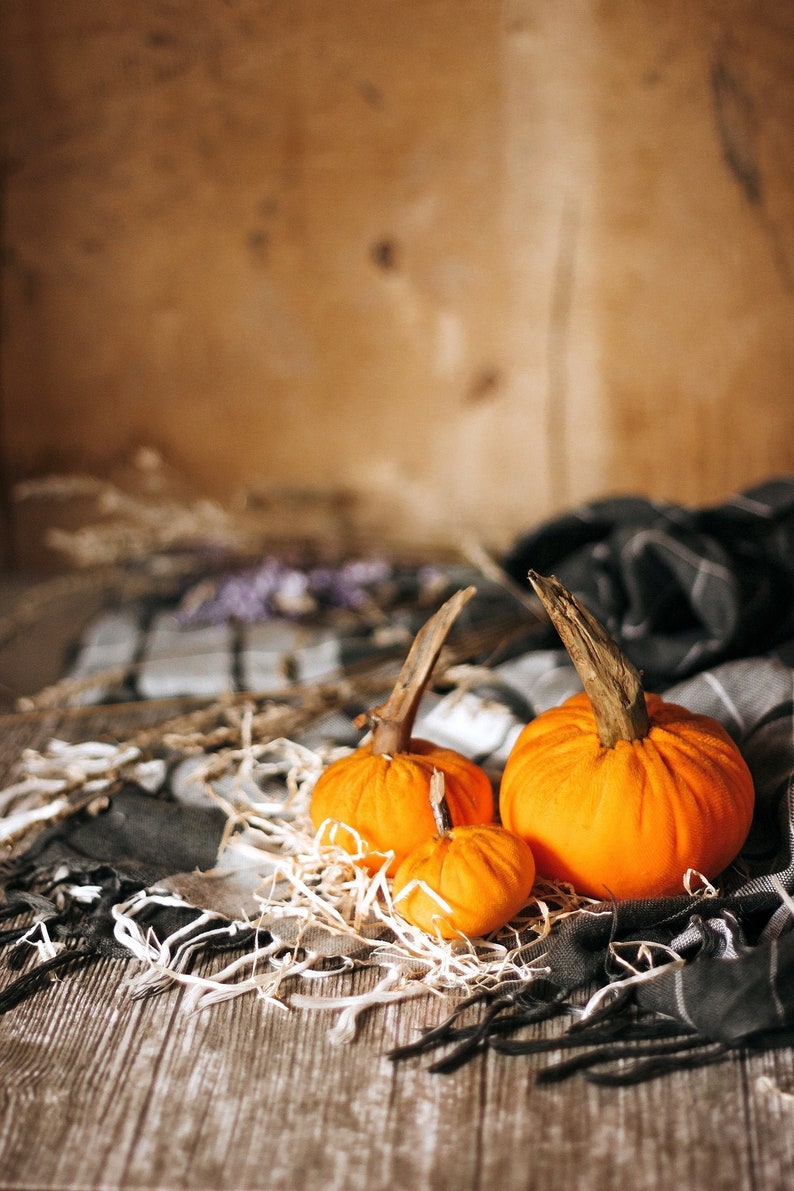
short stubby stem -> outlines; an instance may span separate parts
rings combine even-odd
[[[434,769],[430,783],[429,796],[435,824],[439,837],[446,835],[451,831],[454,825],[449,809],[445,794],[445,777],[442,771]]]

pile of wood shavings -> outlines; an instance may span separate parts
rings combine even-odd
[[[319,843],[308,813],[311,789],[330,758],[283,738],[256,746],[249,740],[231,759],[235,771],[226,775],[232,791],[225,794],[216,782],[217,762],[195,772],[192,780],[205,781],[208,793],[227,812],[230,828],[225,850],[227,867],[260,861],[263,877],[253,896],[260,912],[258,925],[277,934],[279,921],[299,922],[295,953],[312,950],[306,939],[319,929],[329,937],[325,954],[333,954],[335,939],[339,956],[356,956],[349,968],[364,966],[386,969],[384,979],[368,993],[338,998],[291,993],[288,1003],[311,1008],[337,1008],[345,1011],[338,1027],[345,1035],[356,1013],[371,1004],[431,992],[467,992],[508,979],[528,979],[543,972],[542,964],[529,967],[522,957],[528,943],[547,937],[559,921],[586,910],[593,901],[579,897],[569,885],[539,881],[525,910],[507,926],[486,939],[470,940],[464,936],[451,940],[431,936],[406,922],[395,907],[386,873],[389,857],[375,873],[360,863],[365,849],[355,856],[328,842]],[[196,1008],[255,988],[259,995],[278,1000],[283,996],[288,975],[321,976],[309,958],[300,973],[292,967],[239,980],[240,963],[205,979],[191,975],[190,1005]],[[288,795],[282,804],[253,792],[273,775],[283,777]]]
[[[192,973],[176,938],[158,942],[137,925],[138,914],[167,895],[155,889],[143,891],[114,912],[118,937],[144,968],[129,984],[134,997],[179,983],[186,986],[185,1009],[195,1009],[251,992],[275,1004],[336,1010],[340,1018],[331,1036],[341,1041],[352,1037],[358,1015],[371,1006],[428,994],[467,993],[511,979],[527,980],[544,974],[542,959],[529,966],[524,957],[528,944],[547,937],[559,921],[587,911],[591,903],[563,884],[539,881],[525,910],[503,929],[484,940],[434,938],[403,920],[394,905],[384,867],[373,874],[343,849],[318,840],[308,813],[312,787],[325,767],[348,749],[329,746],[316,752],[287,737],[261,738],[254,708],[237,708],[221,748],[207,753],[199,747],[206,719],[197,733],[165,733],[195,765],[190,781],[199,785],[199,797],[222,808],[229,824],[218,861],[225,871],[254,873],[250,908],[241,925],[259,927],[263,938],[279,937],[279,924],[289,924],[289,942],[253,944],[245,953],[209,976]],[[156,737],[162,746],[165,736],[151,729],[137,740],[114,745],[89,740],[74,744],[53,740],[43,753],[28,749],[20,760],[17,782],[0,794],[0,807],[6,812],[5,844],[110,793],[118,779],[137,781],[155,791],[164,776],[164,762],[151,754]],[[306,994],[307,981],[365,967],[381,971],[380,981],[366,992],[334,997]],[[204,875],[209,884],[220,874],[218,869]],[[318,937],[325,939],[320,954],[315,950]]]

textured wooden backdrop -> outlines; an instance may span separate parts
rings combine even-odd
[[[550,512],[602,493],[627,490],[700,503],[794,466],[794,140],[794,8],[781,0],[461,0],[0,0],[3,135],[2,452],[7,484],[54,469],[103,471],[143,443],[157,448],[204,491],[226,498],[239,491],[345,501],[350,523],[359,534],[416,544],[451,543],[470,532],[497,545]]]

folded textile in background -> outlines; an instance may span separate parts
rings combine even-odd
[[[603,903],[563,898],[556,916],[553,891],[542,889],[510,929],[470,945],[424,941],[391,913],[385,880],[365,884],[361,872],[320,851],[304,823],[312,783],[336,747],[353,744],[352,720],[362,707],[345,707],[316,720],[289,740],[257,740],[255,718],[239,722],[231,769],[214,769],[217,751],[191,757],[166,749],[154,779],[143,754],[124,763],[124,782],[97,784],[94,805],[44,829],[29,849],[1,867],[5,893],[0,939],[11,966],[26,970],[0,994],[0,1011],[7,1010],[45,985],[51,972],[110,954],[130,959],[133,996],[167,989],[191,972],[186,1008],[253,991],[296,1005],[335,1007],[335,1000],[318,995],[316,978],[370,966],[382,975],[373,992],[344,1000],[340,1035],[352,1032],[358,1011],[443,987],[459,995],[451,1018],[394,1053],[398,1057],[444,1048],[435,1070],[449,1070],[489,1047],[513,1054],[569,1048],[575,1056],[542,1069],[540,1078],[558,1078],[577,1070],[608,1083],[643,1078],[679,1065],[714,1061],[738,1046],[787,1045],[794,1020],[794,672],[781,658],[752,656],[697,671],[659,689],[664,697],[719,720],[737,741],[754,777],[757,800],[753,825],[742,855],[715,887],[698,887],[672,898]],[[497,779],[510,748],[525,721],[579,689],[579,680],[560,648],[527,647],[485,667],[480,657],[464,688],[427,695],[415,731],[476,758]],[[646,593],[660,657],[663,643],[674,670],[688,667],[697,626],[688,625],[685,651],[677,623],[656,616],[661,584],[657,553],[650,552],[649,571],[657,580],[630,589]],[[755,607],[746,587],[730,583],[735,615],[718,648],[732,655],[753,634],[734,626]],[[526,1026],[559,1013],[573,1017],[574,1025],[562,1038],[540,1042],[526,1036]],[[769,561],[763,590],[767,614],[789,581],[781,558],[777,572]],[[720,569],[690,569],[690,608]],[[763,646],[783,645],[792,625],[789,618],[763,629]],[[788,531],[782,512],[762,547],[770,558]],[[198,957],[212,957],[212,977],[201,984],[194,971]],[[705,612],[700,632],[709,652],[716,640]],[[530,565],[564,570],[539,550]],[[67,752],[61,765],[73,775],[78,757]],[[736,553],[746,560],[753,551],[744,544]]]
[[[720,505],[695,510],[636,497],[619,497],[597,501],[546,522],[520,538],[503,561],[505,569],[517,582],[525,583],[528,569],[555,574],[604,625],[644,676],[646,686],[652,690],[727,659],[757,655],[790,642],[794,632],[794,477],[782,477],[748,489]]]

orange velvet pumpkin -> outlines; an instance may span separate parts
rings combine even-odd
[[[582,693],[536,717],[518,737],[505,768],[499,793],[502,823],[530,843],[540,873],[546,877],[570,882],[578,892],[598,897],[643,897],[683,892],[682,875],[691,867],[712,880],[736,857],[748,833],[754,802],[752,778],[735,744],[717,722],[651,695],[646,698],[651,725],[646,737],[633,741],[623,740],[608,748],[601,744],[589,698]]]
[[[496,930],[511,920],[527,904],[535,876],[535,862],[530,848],[523,840],[495,823],[455,827],[436,816],[439,833],[410,852],[397,869],[393,884],[394,905],[401,915],[427,933],[449,938],[462,934],[471,937],[478,937]],[[447,809],[442,778],[442,795]]]
[[[495,808],[492,783],[484,771],[461,753],[410,736],[418,704],[450,628],[464,603],[474,594],[474,587],[457,592],[431,617],[417,634],[389,700],[356,721],[373,727],[371,741],[330,765],[319,778],[311,796],[310,813],[315,830],[323,829],[323,837],[353,854],[363,853],[361,861],[374,870],[382,865],[385,854],[393,854],[386,872],[392,876],[402,859],[417,845],[433,836],[435,825],[429,799],[430,780],[436,768],[445,775],[452,819],[458,825],[493,821]]]
[[[373,753],[370,745],[365,745],[333,763],[318,779],[311,798],[310,811],[315,830],[327,823],[324,837],[354,854],[364,847],[364,864],[373,869],[380,867],[385,853],[394,852],[394,857],[386,871],[392,876],[402,859],[418,845],[434,836],[435,826],[428,796],[433,769],[444,772],[452,819],[455,824],[487,823],[494,819],[494,797],[491,781],[481,768],[459,753],[422,740],[411,739],[409,750],[388,755]]]
[[[530,575],[582,676],[586,691],[539,715],[521,732],[506,763],[500,787],[500,813],[503,824],[530,843],[541,876],[570,882],[578,892],[598,897],[649,897],[683,892],[683,877],[690,867],[713,881],[739,853],[749,830],[754,804],[753,781],[737,746],[718,722],[642,692],[639,677],[601,627],[556,581]],[[605,727],[604,708],[611,692],[615,697],[611,727]],[[577,636],[585,627],[586,648]]]

